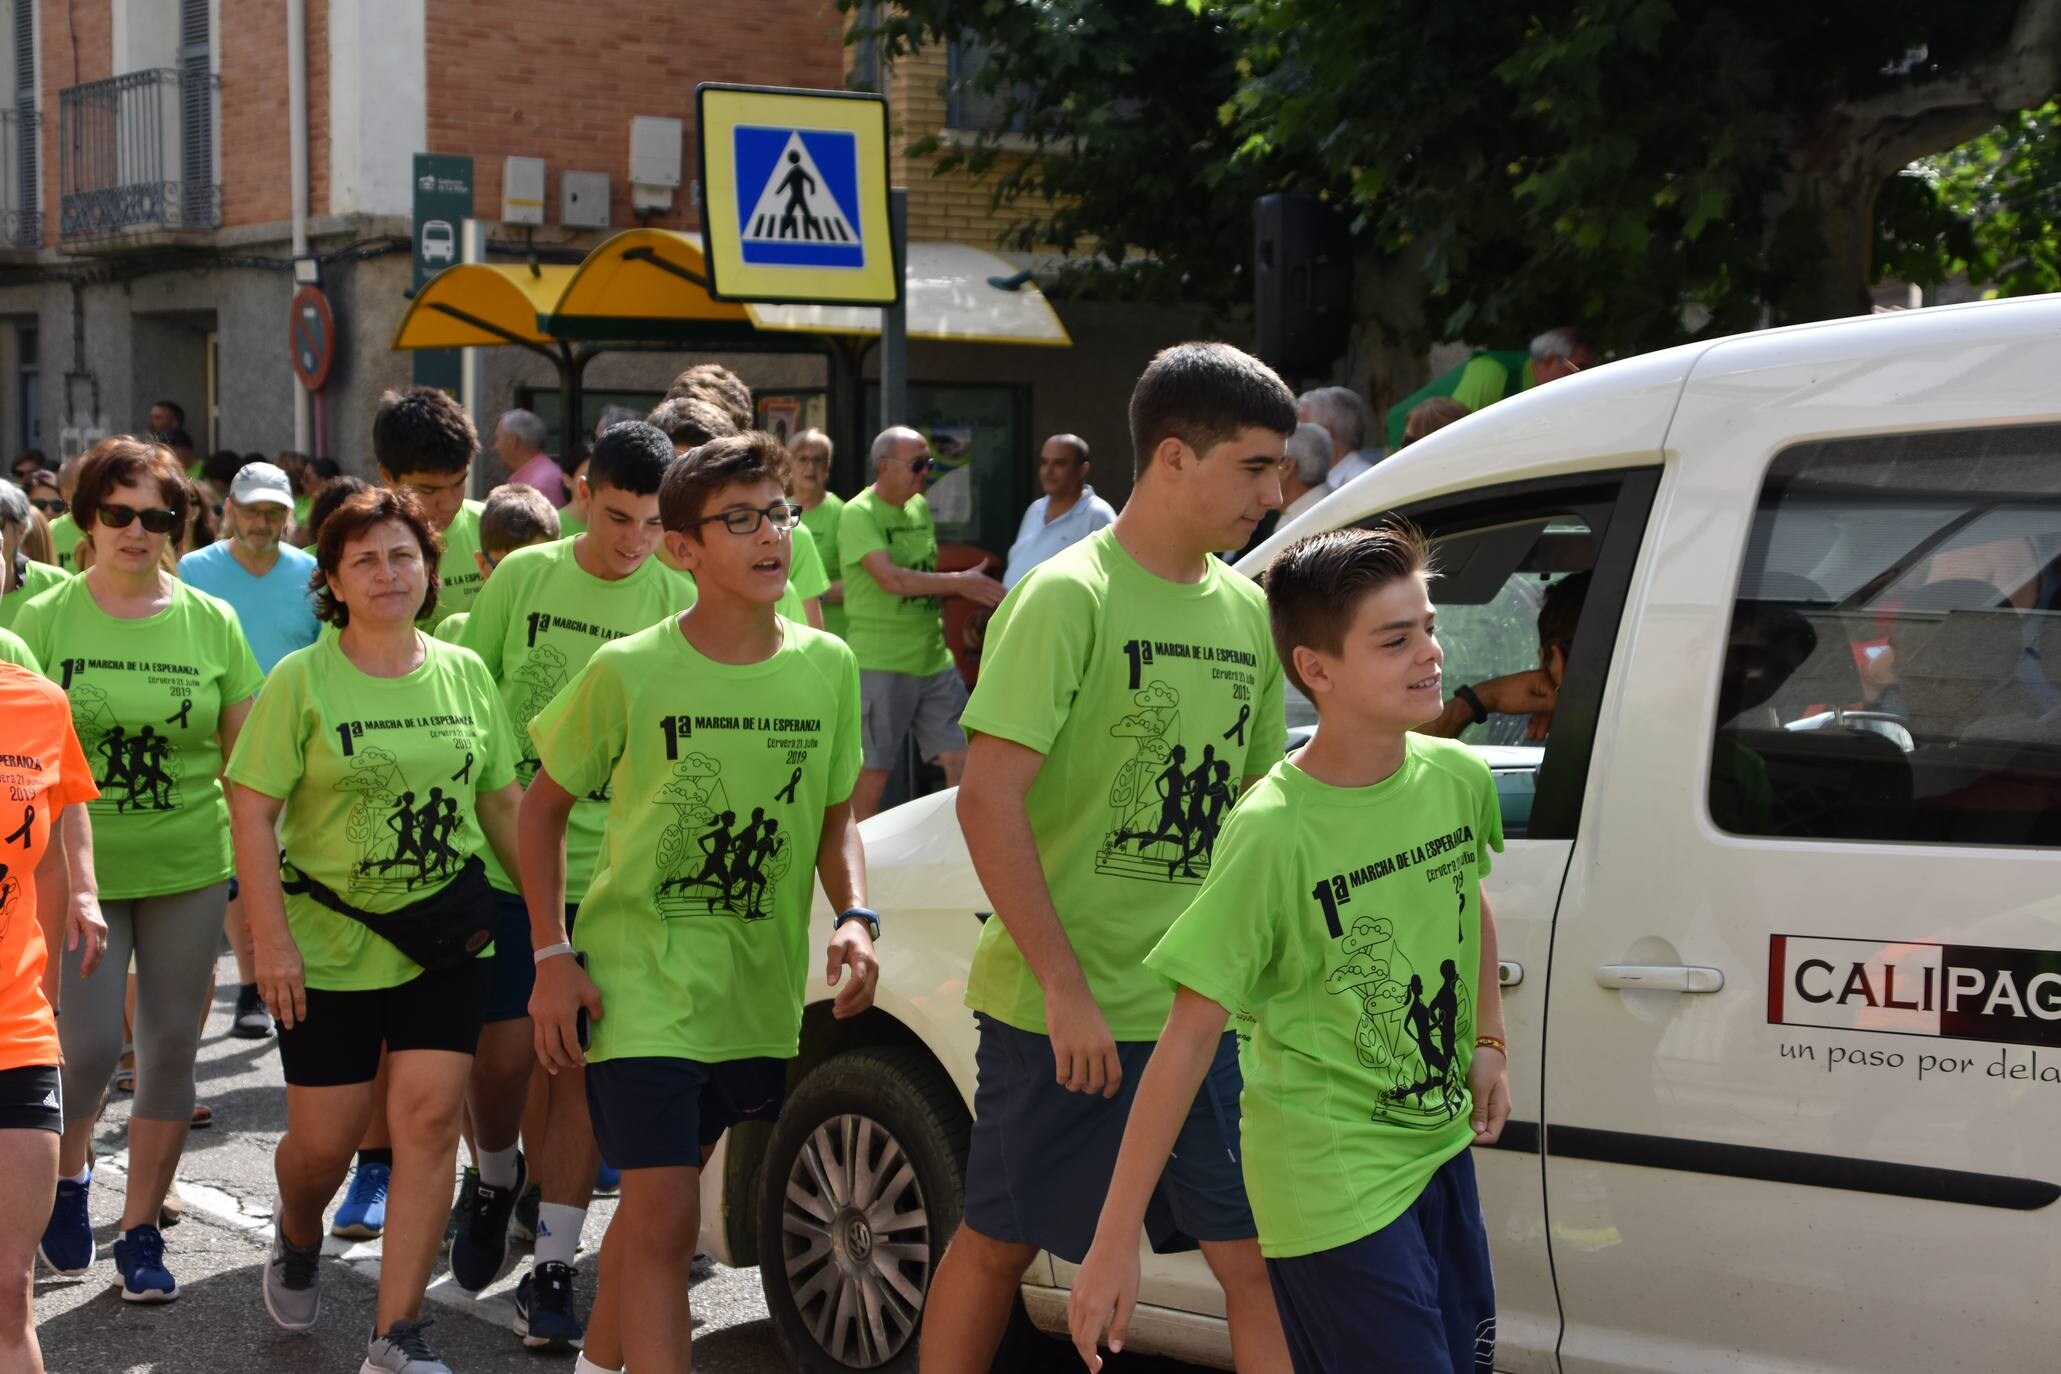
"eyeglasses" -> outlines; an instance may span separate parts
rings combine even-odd
[[[794,461],[796,465],[806,467],[827,467],[831,460],[829,455],[811,451],[794,455]]]
[[[179,515],[171,509],[159,508],[140,510],[121,505],[108,504],[99,506],[97,513],[98,522],[107,527],[117,529],[125,528],[133,521],[140,521],[145,532],[155,534],[168,534],[178,526]]]
[[[799,512],[791,505],[783,501],[775,503],[762,510],[754,508],[737,509],[698,518],[692,524],[699,525],[721,520],[729,532],[742,536],[756,533],[763,522],[769,522],[778,530],[789,531],[799,522]]]
[[[67,508],[66,504],[63,500],[55,498],[37,499],[32,497],[30,504],[36,509],[48,515],[56,515],[63,514]]]
[[[908,460],[907,466],[912,474],[920,474],[925,472],[933,466],[933,461],[929,456]]]

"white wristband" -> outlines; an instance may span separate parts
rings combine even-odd
[[[539,965],[546,960],[561,955],[569,955],[575,953],[574,946],[568,941],[562,941],[535,951],[533,955],[533,962]]]

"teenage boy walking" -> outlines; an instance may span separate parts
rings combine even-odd
[[[1320,722],[1312,741],[1248,791],[1222,837],[1202,889],[1145,962],[1176,988],[1172,1010],[1139,1090],[1093,1245],[1072,1289],[1070,1327],[1090,1370],[1106,1323],[1110,1349],[1120,1349],[1137,1292],[1136,1227],[1233,1008],[1255,1019],[1246,1061],[1245,1174],[1262,1249],[1297,1374],[1373,1369],[1483,1371],[1493,1368],[1496,1302],[1469,1146],[1495,1142],[1510,1110],[1495,930],[1480,884],[1504,839],[1490,769],[1465,746],[1416,732],[1443,707],[1426,545],[1413,529],[1389,527],[1314,535],[1283,550],[1266,576],[1273,635],[1292,681],[1315,703]]]
[[[771,435],[750,433],[713,440],[672,464],[658,494],[668,547],[699,585],[691,609],[596,650],[580,675],[529,724],[540,766],[525,795],[519,832],[536,970],[530,1007],[539,1058],[554,1075],[585,1066],[587,1103],[603,1153],[621,1172],[621,1202],[602,1247],[600,1285],[579,1364],[580,1374],[633,1368],[639,1374],[682,1374],[691,1360],[687,1291],[699,1220],[699,1169],[731,1123],[776,1117],[798,1038],[811,945],[826,939],[825,971],[838,1017],[858,1014],[873,1002],[877,918],[865,908],[863,855],[850,801],[860,762],[858,669],[844,642],[776,614],[787,579],[795,511],[784,495],[787,455]],[[564,911],[566,828],[579,798],[604,790],[609,799],[599,856],[570,940]],[[839,917],[812,932],[809,912],[817,876]]]
[[[684,583],[651,557],[661,537],[659,486],[675,454],[664,432],[641,421],[611,427],[596,442],[584,481],[589,494],[589,528],[575,537],[511,552],[495,566],[466,623],[459,642],[479,655],[496,681],[512,728],[518,781],[528,783],[540,767],[526,727],[584,668],[598,649],[672,617],[690,602]],[[573,1300],[573,1262],[599,1162],[579,1072],[560,1074],[547,1084],[543,1139],[528,1142],[539,1157],[526,1161],[517,1143],[536,1054],[528,1010],[534,979],[528,910],[514,877],[489,861],[487,874],[500,912],[495,934],[495,977],[467,1096],[477,1142],[478,1175],[465,1178],[451,1253],[452,1272],[461,1286],[475,1293],[495,1280],[506,1257],[509,1223],[533,1169],[542,1188],[532,1272],[517,1286],[515,1330],[530,1347],[570,1351],[583,1336]],[[606,778],[575,800],[564,837],[565,902],[577,907],[592,880],[608,810]],[[561,914],[570,929],[574,913],[561,903]]]
[[[1210,871],[1212,846],[1240,787],[1274,764],[1285,745],[1282,681],[1259,590],[1212,555],[1239,546],[1280,499],[1278,464],[1296,422],[1294,395],[1265,364],[1225,344],[1194,343],[1163,350],[1141,376],[1129,405],[1137,488],[1116,522],[1042,563],[1013,590],[988,628],[981,681],[963,718],[973,742],[957,810],[973,862],[996,913],[981,931],[965,998],[978,1020],[977,1091],[963,1218],[927,1300],[921,1364],[927,1374],[988,1369],[1024,1271],[1041,1248],[1076,1262],[1087,1250],[1138,1079],[1167,1015],[1172,992],[1140,964]],[[1224,1290],[1238,1369],[1285,1370],[1287,1359],[1236,1160],[1239,1074],[1234,1036],[1213,1043],[1207,1085],[1184,1101],[1179,1157],[1159,1181],[1145,1228],[1157,1250],[1200,1247]]]
[[[447,393],[434,387],[418,386],[382,394],[372,424],[372,444],[381,479],[388,487],[412,492],[421,503],[432,529],[444,539],[438,569],[440,588],[436,609],[423,629],[431,630],[445,617],[469,609],[485,581],[475,559],[480,548],[479,519],[484,504],[465,497],[472,458],[479,448],[474,424],[462,406]]]

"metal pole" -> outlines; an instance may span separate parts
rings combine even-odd
[[[291,216],[291,255],[297,259],[308,253],[306,226],[309,204],[308,155],[309,150],[305,0],[287,0],[287,16],[290,210]],[[293,388],[293,448],[314,457],[329,456],[319,447],[320,433],[317,428],[317,446],[311,448],[311,403],[305,388]]]
[[[907,190],[893,187],[890,192],[890,218],[896,275],[899,286],[897,303],[883,309],[880,358],[881,424],[883,429],[906,422],[908,411],[908,389],[906,280]]]

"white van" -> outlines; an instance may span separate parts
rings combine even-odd
[[[1610,364],[1500,403],[1389,459],[1306,513],[1240,566],[1253,574],[1292,537],[1402,512],[1434,536],[1443,575],[1435,586],[1450,685],[1533,666],[1532,618],[1544,584],[1589,574],[1566,680],[1543,749],[1480,726],[1498,774],[1511,844],[1488,881],[1498,916],[1516,1111],[1500,1145],[1477,1159],[1502,1313],[1498,1367],[1516,1371],[2053,1369],[2061,1315],[2061,663],[2061,297],[1829,322],[1697,344]],[[864,827],[885,968],[877,1011],[844,1025],[810,1007],[791,1102],[772,1131],[736,1132],[705,1176],[704,1245],[729,1263],[760,1263],[775,1324],[804,1369],[913,1369],[915,1327],[932,1269],[958,1217],[976,1032],[960,998],[985,900],[945,794],[880,815]],[[1151,1257],[1129,1347],[1229,1367],[1219,1292],[1197,1256]],[[1070,1265],[1041,1256],[1022,1291],[1030,1325],[1062,1332]],[[1011,1348],[1034,1368],[1066,1369],[1073,1355],[1021,1330]]]

